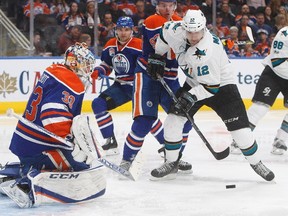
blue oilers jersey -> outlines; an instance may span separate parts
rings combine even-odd
[[[161,28],[164,23],[168,21],[162,16],[158,14],[154,14],[154,15],[149,16],[144,22],[142,29],[143,35],[143,49],[142,56],[138,61],[139,65],[145,70],[146,70],[147,60],[150,54],[156,53],[155,52],[155,46],[158,36],[159,38]],[[173,52],[171,48],[167,53],[165,57],[167,58],[166,61],[166,66],[164,76],[167,79],[175,80],[177,76],[178,66],[178,65],[177,61],[176,61],[174,52]],[[180,16],[174,15],[173,14],[172,19],[173,20],[181,20]]]
[[[101,60],[112,69],[114,69],[115,73],[115,77],[121,80],[129,81],[133,81],[134,79],[134,70],[136,66],[136,61],[138,56],[141,54],[142,50],[142,40],[138,38],[133,38],[133,37],[123,46],[118,43],[116,38],[113,38],[108,41],[105,46],[103,52],[102,50]]]
[[[23,117],[30,121],[63,138],[70,134],[70,130],[72,123],[74,117],[80,114],[84,95],[85,92],[83,83],[75,73],[60,64],[53,64],[45,70],[34,88],[32,93],[28,101]],[[56,140],[45,134],[38,131],[19,121],[11,141],[10,150],[16,155],[22,157],[27,157],[39,154],[44,151],[51,150],[59,148],[71,150],[68,146]]]

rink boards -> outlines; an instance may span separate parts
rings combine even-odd
[[[63,58],[42,57],[32,58],[16,57],[12,58],[0,58],[0,113],[4,113],[9,108],[13,108],[17,112],[23,112],[27,102],[35,84],[38,80],[46,67],[53,63],[63,63]],[[261,63],[264,59],[255,59],[231,59],[235,74],[235,81],[243,98],[246,107],[250,106],[252,97],[254,92],[255,86],[264,67]],[[105,78],[101,80],[94,80],[92,85],[87,91],[82,110],[84,112],[91,112],[91,101],[114,82]],[[283,109],[283,96],[279,95],[272,109]],[[114,110],[116,111],[131,111],[132,106],[131,102],[130,102]],[[185,79],[184,73],[179,69],[179,78],[181,83],[183,83]],[[96,59],[96,65],[100,64],[100,59]],[[208,108],[204,106],[203,110],[207,110]]]

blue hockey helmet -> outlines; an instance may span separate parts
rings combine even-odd
[[[127,16],[123,16],[118,19],[116,24],[116,28],[122,28],[127,27],[132,29],[134,26],[134,24],[131,18]]]

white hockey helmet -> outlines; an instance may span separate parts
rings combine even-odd
[[[202,11],[198,9],[199,10],[188,10],[183,18],[182,24],[183,22],[183,27],[186,31],[191,32],[197,32],[205,28],[206,26],[206,19]]]
[[[93,71],[95,62],[95,58],[93,54],[88,48],[87,44],[83,42],[83,43],[76,42],[75,44],[69,47],[66,51],[64,55],[64,65],[65,65],[76,74],[81,80],[85,86],[87,85],[87,81],[90,81],[90,76]]]

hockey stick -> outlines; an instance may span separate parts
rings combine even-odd
[[[230,151],[229,145],[224,151],[220,152],[215,152],[213,148],[212,148],[210,144],[202,133],[198,127],[195,123],[193,119],[189,114],[189,113],[183,110],[184,111],[187,118],[191,123],[196,132],[202,140],[212,154],[217,160],[221,160],[225,158],[229,155]],[[158,79],[171,97],[175,103],[177,103],[179,102],[177,98],[173,92],[162,77],[158,76]]]
[[[6,111],[6,115],[10,117],[14,117],[20,121],[24,124],[42,133],[44,133],[49,136],[59,141],[67,146],[68,147],[64,149],[71,150],[73,150],[74,146],[74,143],[55,134],[38,125],[37,125],[30,121],[15,113],[13,109],[11,109],[11,108]],[[113,163],[108,161],[105,158],[101,157],[100,157],[96,159],[102,164],[108,168],[126,177],[131,180],[135,181],[137,177],[138,174],[132,175],[132,173],[120,167]],[[96,144],[97,143],[93,143],[96,150],[96,152],[98,152],[98,148]]]
[[[103,75],[101,76],[110,80],[114,80],[112,81],[117,82],[121,84],[131,85],[132,87],[133,83],[128,81],[117,79],[119,78],[113,77]]]

